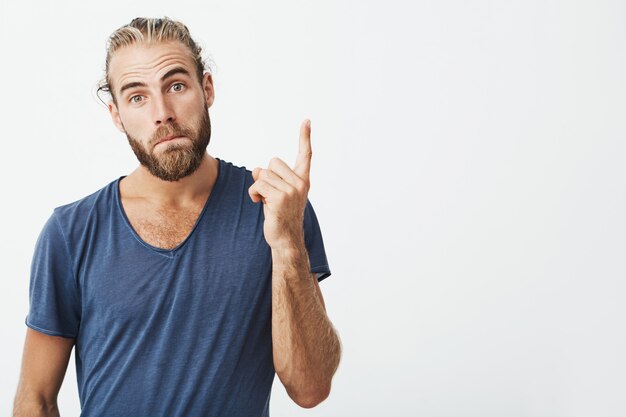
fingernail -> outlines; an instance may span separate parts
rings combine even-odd
[[[306,125],[309,129],[311,126],[311,121],[309,120],[308,119]]]

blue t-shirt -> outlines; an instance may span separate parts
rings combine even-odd
[[[143,241],[131,226],[121,204],[118,185],[121,177],[94,193],[73,203],[55,208],[38,238],[31,267],[30,290],[30,309],[25,321],[30,328],[48,334],[76,339],[75,352],[77,378],[82,416],[268,416],[272,382],[274,378],[271,331],[271,251],[263,235],[263,204],[251,202],[247,189],[254,183],[250,171],[218,158],[219,168],[216,183],[189,236],[173,250],[157,248]],[[311,204],[307,201],[304,219],[305,241],[312,271],[321,280],[330,275],[319,225]]]

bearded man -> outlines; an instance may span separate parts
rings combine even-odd
[[[31,268],[29,308],[21,374],[14,405],[14,416],[58,416],[57,397],[73,347],[82,416],[268,416],[271,386],[276,373],[292,399],[302,407],[312,408],[328,397],[333,376],[340,362],[340,340],[328,317],[318,282],[330,275],[319,224],[308,197],[311,156],[310,121],[305,120],[300,127],[299,151],[294,168],[274,157],[267,168],[246,169],[212,156],[206,151],[212,134],[208,110],[214,100],[213,81],[202,60],[201,50],[183,23],[165,19],[136,18],[113,33],[108,41],[105,78],[100,88],[110,93],[109,112],[116,127],[125,134],[140,164],[135,170],[78,201],[55,208],[37,240]]]

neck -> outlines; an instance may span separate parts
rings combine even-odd
[[[142,164],[129,175],[121,180],[119,185],[121,197],[125,199],[141,199],[161,207],[181,207],[205,200],[212,190],[217,178],[218,170],[218,161],[206,152],[198,169],[192,174],[177,181],[164,181],[152,175]]]

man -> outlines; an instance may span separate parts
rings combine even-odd
[[[30,302],[21,376],[14,405],[14,416],[59,415],[55,401],[74,345],[82,416],[267,416],[273,376],[276,372],[291,398],[302,407],[313,407],[327,397],[340,357],[340,341],[326,313],[318,281],[330,275],[318,222],[307,197],[311,156],[310,121],[305,121],[300,128],[299,151],[294,169],[275,157],[266,169],[256,168],[252,172],[207,154],[211,130],[208,111],[214,100],[213,78],[204,68],[200,50],[183,24],[167,19],[137,19],[113,33],[109,40],[104,87],[111,95],[109,110],[115,126],[125,134],[141,165],[129,175],[121,177],[87,197],[55,209],[37,240],[31,271]]]

